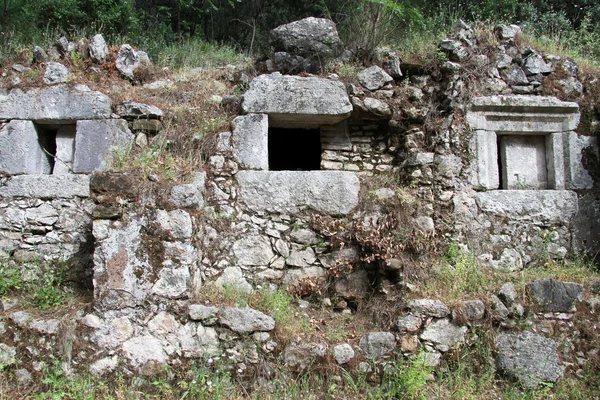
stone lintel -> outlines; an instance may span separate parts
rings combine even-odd
[[[65,174],[67,175],[21,175],[10,178],[4,186],[0,187],[0,196],[18,198],[22,197],[47,199],[81,197],[90,197],[89,186],[90,177],[86,175]]]
[[[235,175],[240,187],[240,198],[243,204],[249,209],[256,212],[264,212],[296,214],[308,209],[331,215],[344,215],[350,213],[358,204],[358,199],[360,184],[358,177],[353,172],[337,171],[240,171]]]

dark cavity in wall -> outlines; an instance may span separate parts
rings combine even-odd
[[[321,155],[321,148],[320,131],[317,129],[294,129],[270,128],[268,140],[269,166],[269,170],[275,171],[292,170],[308,171],[320,169]]]
[[[48,162],[49,168],[45,173],[50,174],[53,172],[55,163],[55,157],[57,149],[56,138],[58,130],[61,127],[58,125],[52,125],[40,124],[36,123],[35,126],[38,136],[38,143],[40,147],[44,153],[46,158]]]

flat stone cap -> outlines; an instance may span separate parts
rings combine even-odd
[[[514,112],[524,112],[528,113],[532,112],[547,113],[571,113],[578,112],[579,108],[578,104],[574,102],[564,102],[555,97],[547,96],[517,96],[502,95],[496,96],[477,97],[472,100],[471,107],[471,111],[491,111]]]
[[[62,84],[49,87],[29,89],[26,93],[17,88],[8,93],[0,93],[0,119],[12,119],[33,120],[37,122],[55,122],[79,120],[106,119],[111,117],[112,109],[112,102],[109,97],[102,93],[90,90],[87,86],[83,85],[70,86]]]
[[[245,113],[267,114],[269,118],[269,125],[281,127],[307,127],[334,124],[346,119],[353,109],[343,82],[314,77],[303,77],[283,75],[276,73],[260,75],[251,82],[249,90],[244,94],[242,108]]]

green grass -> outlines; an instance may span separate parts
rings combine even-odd
[[[46,264],[41,262],[36,262],[30,263],[24,268],[30,271],[35,271],[32,277],[25,277],[18,264],[9,260],[0,261],[0,297],[11,296],[18,296],[22,298],[23,303],[32,307],[40,309],[48,309],[66,303],[72,296],[63,289],[63,277],[66,267],[63,263]]]

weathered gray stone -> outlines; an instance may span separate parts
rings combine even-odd
[[[369,97],[365,97],[363,101],[364,107],[367,113],[378,118],[391,118],[392,114],[392,110],[388,104],[380,100]]]
[[[109,53],[109,49],[102,35],[97,33],[91,40],[88,49],[90,57],[94,62],[101,63],[105,61]]]
[[[356,175],[350,172],[334,171],[240,171],[235,175],[240,187],[239,197],[245,206],[254,211],[263,211],[279,213],[295,214],[307,209],[333,215],[341,215],[349,213],[357,206],[360,184]]]
[[[16,348],[14,347],[9,346],[3,343],[0,343],[0,365],[5,366],[11,365],[16,363]]]
[[[240,267],[227,267],[223,272],[221,276],[215,281],[215,285],[221,287],[227,287],[232,288],[241,292],[247,293],[251,293],[254,291],[252,285],[244,278],[242,270]]]
[[[190,279],[190,273],[188,267],[182,267],[180,268],[164,268],[158,273],[159,277],[152,289],[152,293],[158,296],[173,299],[181,298],[186,293]]]
[[[43,80],[46,84],[50,85],[62,83],[66,83],[69,79],[69,75],[70,73],[68,68],[62,64],[55,62],[49,62],[47,65]]]
[[[171,200],[176,207],[201,209],[204,204],[204,200],[203,193],[205,189],[206,176],[206,172],[196,172],[192,174],[191,183],[187,184],[176,185],[171,188]]]
[[[340,40],[334,23],[327,19],[309,17],[302,20],[279,26],[271,31],[270,36],[271,45],[275,52],[273,60],[278,69],[285,73],[295,73],[306,72],[319,73],[326,62],[339,54],[342,44]]]
[[[540,382],[556,382],[564,375],[564,369],[562,366],[556,350],[557,346],[555,341],[531,332],[526,331],[519,333],[500,333],[497,339],[496,347],[498,354],[496,362],[498,370],[509,377],[520,381],[527,387],[537,387]]]
[[[245,113],[269,114],[269,126],[289,128],[295,126],[305,128],[338,123],[348,117],[352,111],[352,107],[343,83],[326,79],[311,77],[283,76],[279,73],[274,73],[269,75],[261,75],[252,80],[248,91],[244,94],[242,107]]]
[[[148,336],[138,336],[130,339],[123,343],[123,351],[126,357],[134,367],[141,368],[149,362],[153,362],[159,364],[166,364],[166,355],[160,341],[152,336],[146,335]]]
[[[236,257],[236,263],[243,266],[247,266],[268,265],[270,261],[275,257],[271,245],[270,241],[267,237],[260,235],[254,235],[252,236],[247,236],[235,242],[232,247],[234,256]]]
[[[513,64],[508,68],[500,71],[503,78],[509,85],[528,85],[529,82],[525,73],[523,69],[516,64]]]
[[[496,26],[494,30],[500,39],[505,40],[511,39],[515,37],[517,35],[521,33],[521,28],[517,25],[507,25],[501,24]]]
[[[274,51],[282,51],[302,56],[331,57],[335,56],[339,51],[342,44],[339,38],[335,23],[327,19],[309,17],[304,19],[280,26],[272,30],[270,34],[270,41]]]
[[[233,153],[238,162],[242,164],[242,168],[251,169],[267,170],[269,168],[268,159],[268,136],[269,120],[267,115],[263,114],[249,114],[251,115],[242,116],[235,118],[232,123],[233,127]]]
[[[184,357],[189,358],[201,358],[218,355],[220,353],[218,336],[214,328],[205,327],[197,323],[189,322],[178,330],[177,336],[181,346]]]
[[[129,79],[133,80],[135,70],[139,68],[141,64],[140,55],[128,44],[123,44],[120,48],[116,60],[116,68],[120,71],[122,75]]]
[[[471,140],[470,147],[474,150],[475,156],[473,172],[470,180],[472,185],[479,189],[497,189],[499,185],[498,151],[497,144],[497,136],[495,132],[490,132],[483,130],[475,130]]]
[[[440,48],[447,53],[452,61],[459,62],[463,60],[468,54],[467,49],[463,45],[461,41],[447,39],[449,40],[443,40],[440,44]]]
[[[51,319],[49,320],[34,320],[29,324],[29,328],[38,332],[42,334],[54,335],[59,331],[60,321],[56,319]]]
[[[421,340],[431,342],[436,345],[436,348],[441,351],[445,351],[458,345],[465,342],[465,335],[468,330],[466,326],[460,327],[454,325],[447,319],[440,319],[434,321],[424,329],[420,336]]]
[[[275,327],[275,322],[273,318],[261,312],[248,308],[243,309],[239,308],[235,308],[225,307],[219,311],[219,323],[229,328],[235,332],[245,334],[260,331],[272,331]]]
[[[372,66],[360,72],[358,76],[359,83],[365,88],[371,91],[375,91],[380,89],[388,83],[393,82],[394,79],[378,66]]]
[[[317,241],[317,235],[314,231],[307,229],[297,229],[290,232],[290,239],[297,243],[310,245],[311,244],[315,244]]]
[[[72,89],[65,85],[55,85],[50,87],[29,89],[26,93],[19,89],[12,90],[8,94],[0,92],[0,119],[18,119],[35,120],[36,122],[67,121],[82,119],[89,119],[110,118],[112,110],[112,103],[109,97],[99,92],[91,91],[87,86],[77,85]]]
[[[29,385],[33,382],[33,378],[31,374],[27,369],[21,368],[22,369],[17,369],[15,372],[15,377],[19,386],[25,386]]]
[[[355,356],[355,352],[350,344],[345,343],[335,346],[333,349],[333,353],[337,363],[341,365],[345,364],[352,360]]]
[[[199,304],[191,304],[188,308],[188,312],[190,319],[200,321],[206,324],[211,325],[217,320],[218,307],[207,306]]]
[[[510,311],[508,309],[497,296],[493,295],[490,297],[491,303],[492,315],[494,319],[499,321],[504,320],[510,315]]]
[[[579,97],[583,95],[584,88],[582,83],[578,79],[574,77],[568,77],[570,78],[558,80],[558,82],[563,88],[565,95],[573,97]]]
[[[421,318],[412,314],[402,314],[398,319],[396,323],[398,330],[399,334],[413,333],[419,330],[422,324]]]
[[[148,322],[148,328],[151,332],[161,334],[174,333],[179,329],[181,325],[173,315],[164,311],[161,311]]]
[[[460,303],[458,307],[461,317],[463,317],[468,321],[476,321],[480,320],[484,317],[485,311],[485,304],[480,300],[468,300]],[[455,320],[457,319],[456,314],[453,310],[453,319]]]
[[[142,227],[147,226],[147,219],[143,217],[129,216],[128,222],[123,224],[113,224],[106,220],[94,220],[93,232],[96,243],[96,248],[94,254],[94,295],[96,303],[104,309],[116,309],[135,306],[143,304],[151,289],[150,267],[146,257],[146,252],[140,251]]]
[[[287,265],[297,267],[307,267],[314,263],[317,259],[316,255],[311,247],[306,248],[301,250],[295,250],[291,252],[286,262]]]
[[[32,121],[13,120],[4,126],[0,132],[0,170],[12,175],[25,174],[50,174],[52,170],[49,157],[44,151],[41,145],[43,142],[44,138],[38,134],[35,126]]]
[[[544,308],[544,310],[552,312],[572,312],[575,302],[583,300],[583,286],[577,283],[565,282],[553,279],[541,279],[533,282],[527,285],[528,292],[536,303]]]
[[[396,340],[394,334],[387,332],[374,332],[364,335],[359,342],[359,347],[364,356],[370,359],[379,357],[387,354],[393,351],[396,346]]]
[[[153,105],[127,100],[121,104],[117,105],[116,109],[116,113],[121,117],[127,119],[160,119],[164,116],[164,112],[159,108]]]
[[[98,360],[94,362],[90,365],[88,369],[90,373],[94,376],[101,376],[107,373],[113,372],[116,368],[118,364],[118,357],[119,356],[115,355],[111,357],[106,357]]]
[[[504,283],[498,292],[498,296],[503,302],[506,306],[510,306],[517,300],[518,296],[514,288],[514,285],[510,282]]]
[[[327,346],[319,343],[300,343],[302,344],[289,343],[284,350],[282,357],[284,362],[288,367],[300,370],[308,368],[309,366],[325,357],[327,353]]]
[[[166,210],[156,210],[156,221],[162,230],[164,230],[168,238],[179,240],[183,240],[191,238],[193,231],[193,226],[191,217],[186,211],[180,210],[164,211]]]
[[[444,318],[450,314],[450,310],[445,304],[438,300],[428,299],[416,299],[418,300],[413,300],[408,303],[408,306],[414,314],[420,315],[424,315],[433,317],[438,318]]]
[[[43,63],[47,61],[48,60],[48,56],[45,50],[42,48],[36,45],[33,50],[33,54],[34,60],[37,63]]]
[[[15,324],[20,327],[23,328],[27,327],[28,324],[31,319],[31,314],[25,311],[18,311],[11,313],[9,316],[10,320]]]
[[[6,186],[0,186],[0,195],[4,197],[16,197],[39,198],[47,199],[58,198],[89,197],[90,193],[89,188],[90,177],[86,175],[22,175],[13,177],[7,181]]]
[[[108,169],[114,156],[120,152],[125,153],[130,149],[135,139],[134,135],[129,129],[126,121],[119,119],[113,120],[77,120],[75,151],[73,165],[73,171],[76,173],[86,173],[102,171]]]
[[[548,74],[554,71],[554,69],[551,64],[546,63],[541,55],[535,53],[525,58],[523,66],[523,70],[526,75]]]
[[[534,220],[547,223],[555,224],[559,223],[566,224],[575,216],[578,210],[577,193],[570,191],[559,190],[545,191],[492,191],[477,193],[475,197],[477,205],[481,211],[487,214],[502,217],[506,217],[512,220]]]

